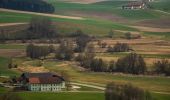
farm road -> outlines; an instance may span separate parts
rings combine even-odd
[[[81,17],[69,16],[58,15],[54,14],[40,13],[35,12],[23,11],[16,10],[6,9],[0,8],[0,11],[9,12],[18,13],[27,14],[31,14],[36,15],[49,17],[60,18],[68,19],[79,20],[85,20],[85,19]]]

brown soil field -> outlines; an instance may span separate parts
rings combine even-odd
[[[129,26],[137,29],[141,30],[139,31],[152,32],[170,32],[170,28],[157,28],[151,27],[137,26]]]
[[[85,17],[90,18],[100,19],[104,20],[108,20],[113,22],[124,23],[129,23],[128,19],[124,18],[120,16],[115,15],[111,13],[103,12],[98,12],[90,11],[92,12],[88,11],[68,11],[67,14],[73,16]]]
[[[170,28],[170,18],[159,18],[161,19],[156,19],[146,20],[140,21],[135,23],[135,25],[139,26],[152,27],[165,28]]]
[[[16,69],[22,72],[27,72],[36,73],[49,72],[49,70],[43,67],[39,67],[31,66],[21,66],[23,67],[19,67]]]
[[[25,56],[25,50],[20,50],[16,49],[18,50],[12,49],[0,49],[0,56],[3,57],[18,57]]]

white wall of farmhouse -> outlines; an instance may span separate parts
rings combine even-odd
[[[27,86],[29,91],[61,91],[64,87],[65,89],[65,82],[63,82],[59,84],[28,84]]]

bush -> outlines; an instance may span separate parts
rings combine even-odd
[[[137,87],[132,86],[131,84],[119,85],[118,85],[114,83],[110,83],[106,86],[105,95],[105,100],[152,100],[152,98],[149,92],[148,91],[144,91],[144,90]]]

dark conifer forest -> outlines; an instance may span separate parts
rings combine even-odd
[[[0,0],[0,8],[4,8],[11,9],[19,10],[30,11],[34,12],[49,13],[53,13],[55,11],[54,7],[50,4],[42,0]]]

